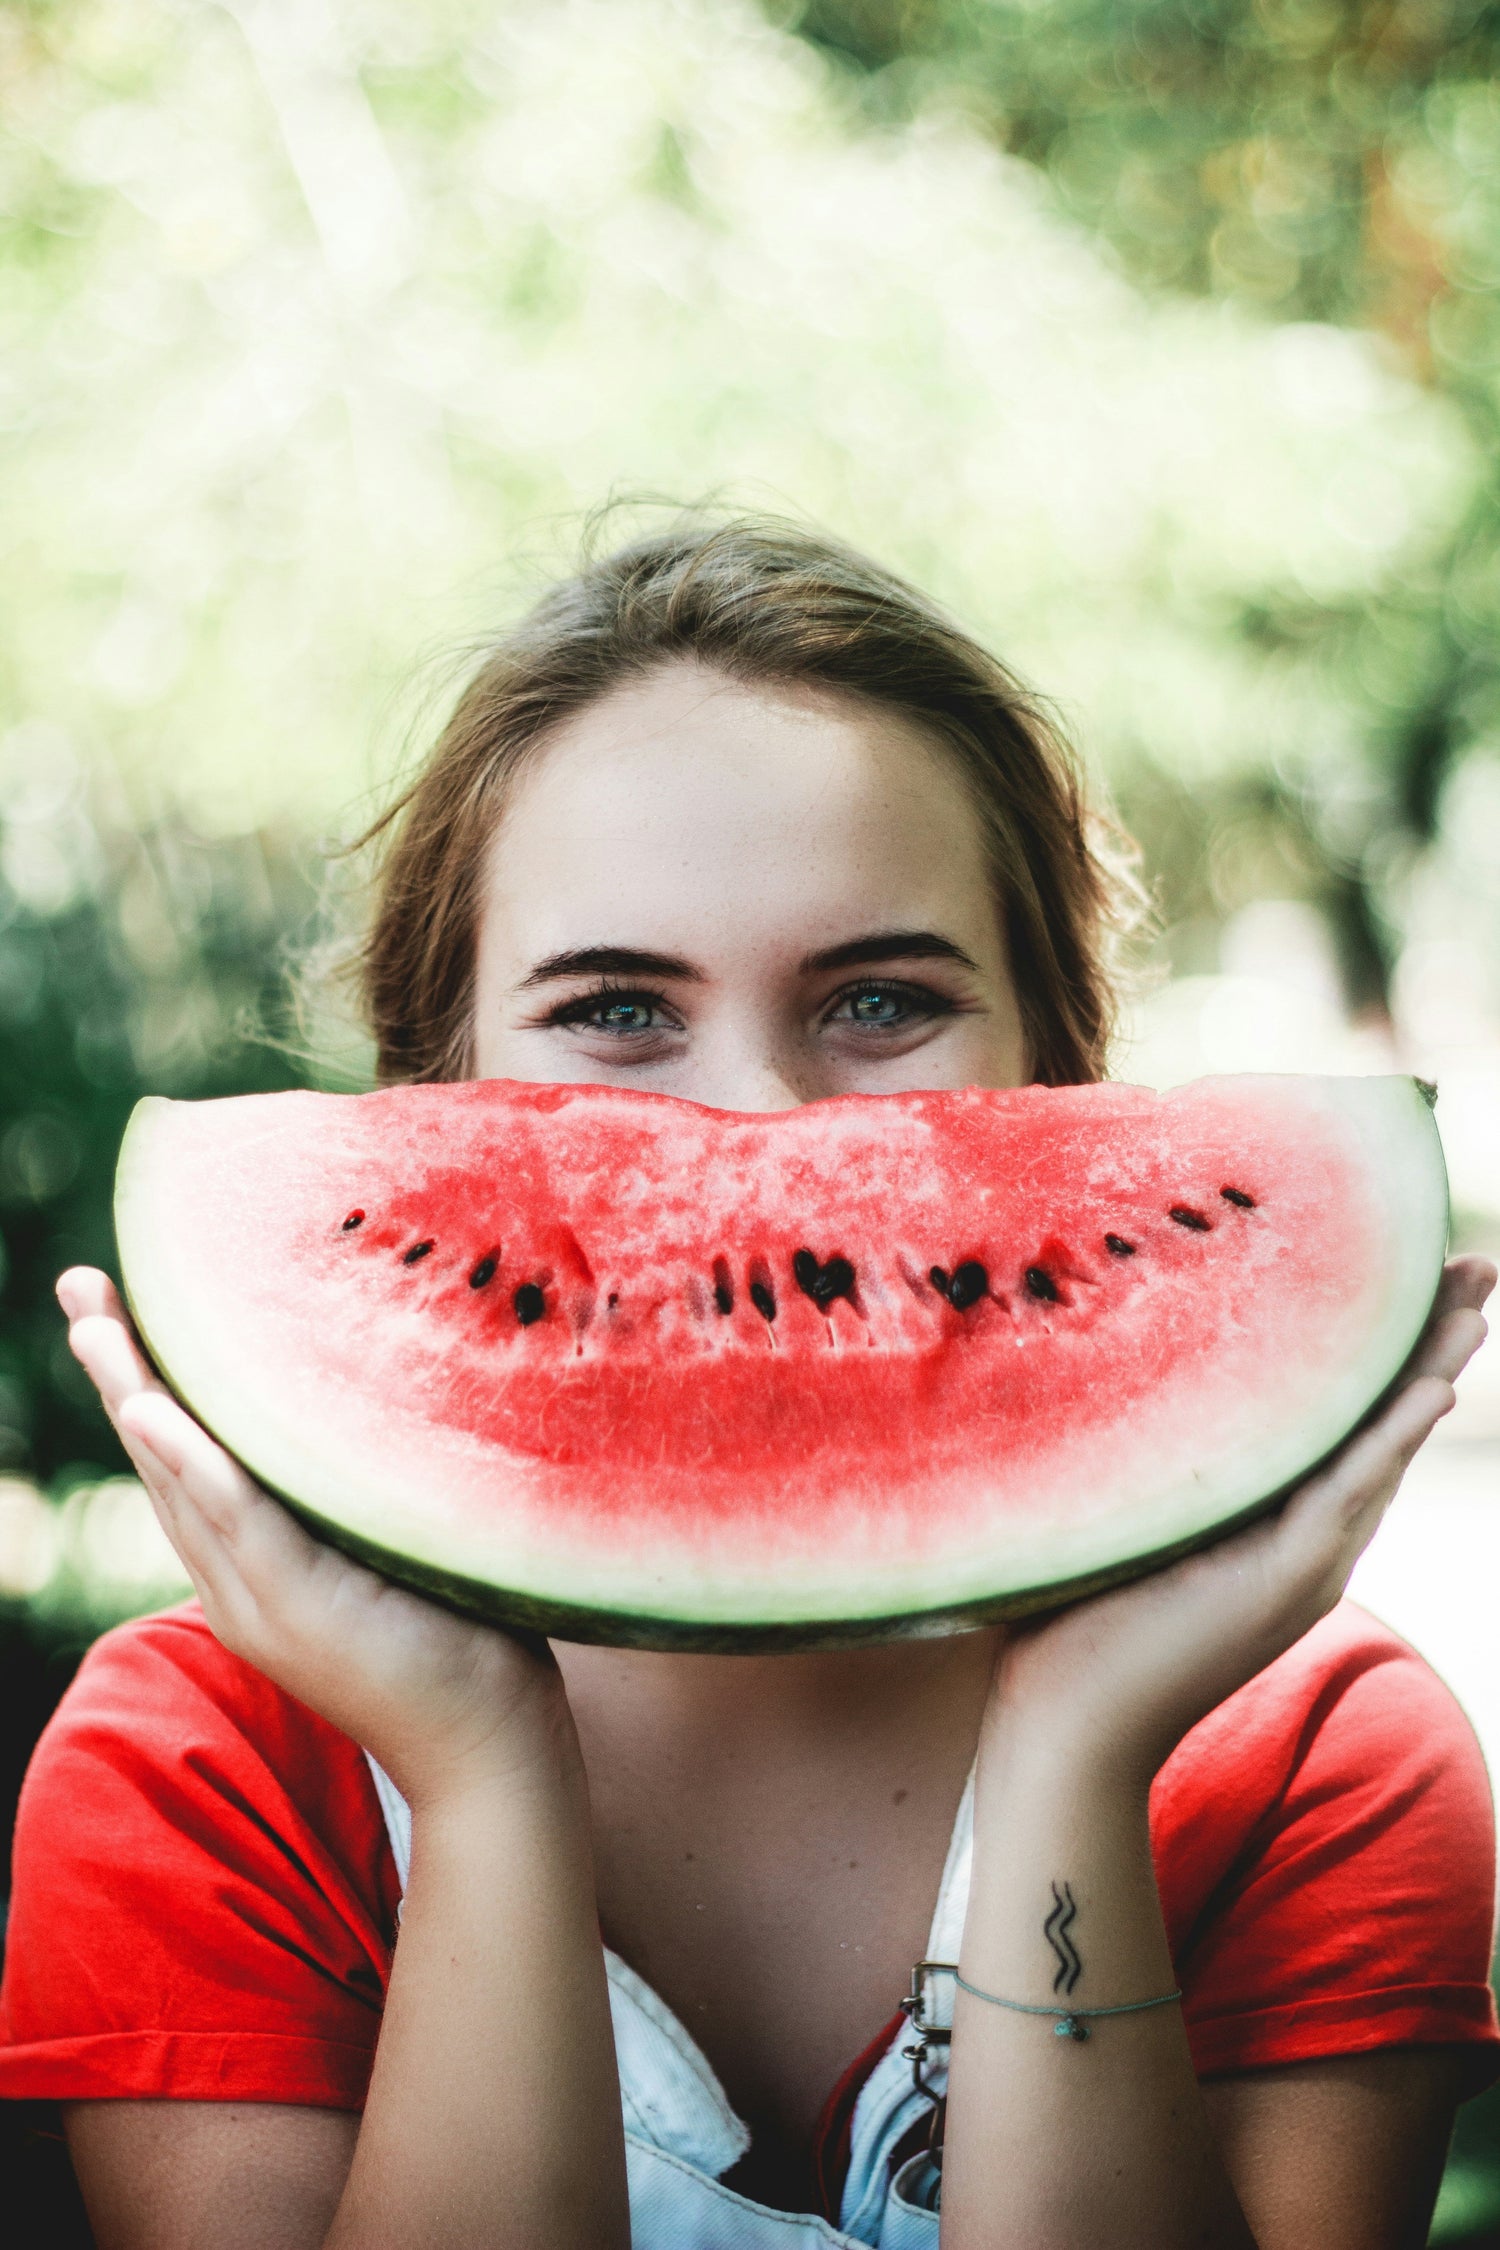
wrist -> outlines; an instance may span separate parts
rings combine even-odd
[[[1103,1802],[1123,1812],[1146,1807],[1152,1782],[1161,1762],[1153,1745],[1132,1738],[1129,1732],[1084,1710],[1031,1709],[994,1695],[981,1725],[976,1783],[982,1793],[1024,1794],[1030,1800]]]
[[[1033,1635],[1023,1632],[1001,1644],[982,1723],[981,1754],[1023,1770],[1031,1765],[1076,1776],[1084,1787],[1145,1793],[1185,1728],[1160,1709],[1161,1696],[1132,1697],[1086,1664],[1062,1670],[1043,1659]]]
[[[446,1735],[423,1735],[391,1743],[388,1752],[371,1747],[416,1816],[429,1820],[451,1811],[522,1803],[527,1800],[586,1796],[584,1769],[571,1714],[560,1681],[545,1680],[523,1697],[511,1700],[489,1725]]]

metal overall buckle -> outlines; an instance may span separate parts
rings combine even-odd
[[[933,2020],[928,2012],[928,1981],[937,1974],[955,1976],[958,1965],[949,1962],[924,1960],[913,1965],[910,1991],[899,2004],[916,2038],[902,2049],[903,2058],[911,2063],[914,2090],[932,2105],[927,2152],[935,2164],[940,2162],[947,2099],[928,2083],[923,2072],[931,2047],[947,2047],[951,2041],[951,2026]]]

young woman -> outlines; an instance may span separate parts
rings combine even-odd
[[[63,1276],[72,1339],[195,1582],[200,1602],[105,1637],[39,1749],[20,1812],[0,2091],[64,2102],[73,2157],[103,2250],[478,2250],[740,2250],[815,2242],[973,2250],[1399,2250],[1422,2243],[1456,2101],[1493,2072],[1491,1800],[1473,1738],[1443,1688],[1402,1642],[1340,1598],[1351,1567],[1480,1338],[1492,1267],[1458,1259],[1404,1384],[1380,1413],[1272,1517],[1194,1559],[1025,1627],[828,1656],[692,1657],[522,1642],[427,1606],[314,1543],[161,1391],[103,1275]],[[365,964],[383,1079],[483,1076],[631,1084],[738,1111],[779,1109],[836,1093],[1088,1080],[1103,1068],[1112,883],[1063,752],[1000,666],[908,588],[828,542],[771,525],[690,523],[584,569],[487,658],[397,817]],[[983,1995],[1042,2007],[1053,1991],[1046,1923],[1060,1884],[1075,1901],[1076,2004],[1105,2010],[1085,2043]],[[960,1964],[924,1985],[925,2017],[953,2030],[913,2071],[894,2013],[919,1960]],[[942,2178],[923,2153],[948,2086]]]

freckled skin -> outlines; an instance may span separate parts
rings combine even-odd
[[[952,759],[909,724],[856,704],[734,683],[684,663],[604,700],[563,727],[517,788],[496,834],[476,958],[475,1074],[529,1080],[623,1083],[739,1110],[772,1110],[840,1092],[1022,1085],[1029,1075],[999,915],[971,804]],[[683,959],[700,972],[698,980],[660,980],[682,1030],[644,1047],[546,1022],[546,1008],[589,985],[577,977],[540,990],[522,988],[534,963],[571,949],[605,942]],[[933,988],[955,1010],[895,1036],[819,1029],[820,1011],[851,972],[804,972],[805,956],[874,931],[936,931],[962,949],[974,968],[936,960],[887,963],[881,973]]]

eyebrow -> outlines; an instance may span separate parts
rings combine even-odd
[[[557,952],[536,963],[521,981],[520,990],[563,978],[590,975],[644,975],[683,981],[703,982],[703,972],[683,959],[644,950],[614,946],[595,946]]]
[[[646,950],[616,946],[596,946],[561,951],[538,961],[521,981],[522,990],[560,979],[581,976],[648,976],[687,982],[704,982],[704,972],[685,959]],[[977,964],[957,944],[933,931],[894,931],[872,933],[805,955],[799,965],[801,973],[819,973],[900,960],[945,959],[977,972]]]
[[[806,956],[800,965],[803,972],[827,971],[899,960],[924,959],[945,959],[977,972],[978,964],[954,942],[932,931],[894,931],[867,935]]]

